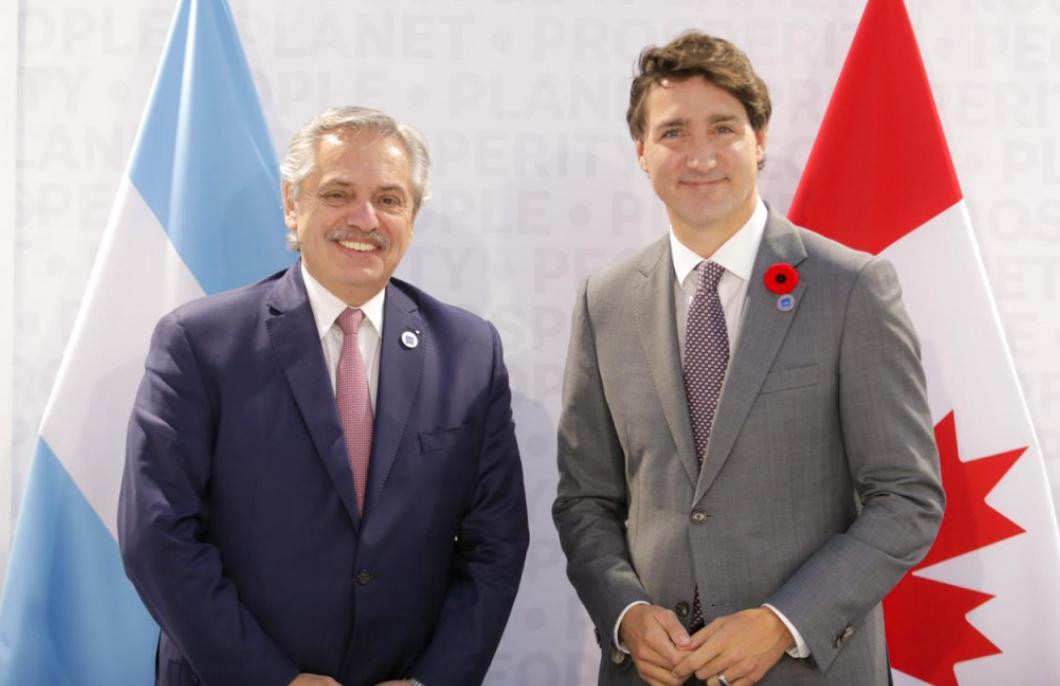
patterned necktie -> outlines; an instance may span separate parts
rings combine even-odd
[[[703,261],[696,267],[699,281],[696,293],[689,309],[687,317],[683,370],[684,382],[697,458],[701,466],[706,454],[714,418],[729,359],[729,342],[724,313],[717,290],[718,284],[725,271],[718,263]],[[697,584],[691,615],[691,627],[694,632],[704,625],[700,598]]]
[[[372,440],[373,420],[367,377],[367,370],[358,346],[357,332],[364,315],[361,310],[346,308],[336,320],[344,334],[344,338],[336,374],[336,400],[356,492],[358,514],[363,514],[364,502]]]

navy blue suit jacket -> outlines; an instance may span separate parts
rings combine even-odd
[[[163,318],[156,328],[131,418],[118,516],[119,541],[127,573],[162,630],[156,659],[159,684],[285,685],[299,672],[327,674],[349,686],[413,676],[431,686],[477,684],[483,679],[506,623],[522,571],[528,540],[525,494],[511,411],[508,379],[496,330],[481,318],[442,303],[395,279],[387,286],[373,445],[363,518],[359,516],[334,395],[298,264],[253,286],[190,303]],[[399,340],[403,331],[418,331],[419,345],[408,350]]]

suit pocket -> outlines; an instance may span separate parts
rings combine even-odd
[[[764,394],[802,387],[816,385],[818,378],[818,364],[813,364],[777,370],[773,371],[766,376],[759,394]]]
[[[474,445],[476,437],[473,425],[466,424],[459,427],[432,431],[421,431],[419,436],[422,453],[427,453],[450,449],[458,447],[468,447]]]

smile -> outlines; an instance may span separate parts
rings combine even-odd
[[[717,179],[688,179],[678,182],[682,185],[690,186],[696,188],[704,188],[719,184],[726,180],[724,177]]]
[[[373,243],[357,241],[338,241],[339,245],[347,249],[359,252],[369,252],[377,250],[380,246]]]

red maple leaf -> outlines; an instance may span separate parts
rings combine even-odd
[[[925,558],[909,572],[884,600],[886,631],[892,665],[900,671],[937,686],[957,686],[954,668],[956,663],[1002,652],[966,620],[967,613],[991,599],[992,595],[916,576],[912,572],[998,542],[1024,532],[1022,528],[988,505],[984,499],[1015,463],[1026,447],[964,462],[960,460],[952,411],[935,426],[935,436],[939,451],[943,485],[947,495],[947,504],[937,539]]]

